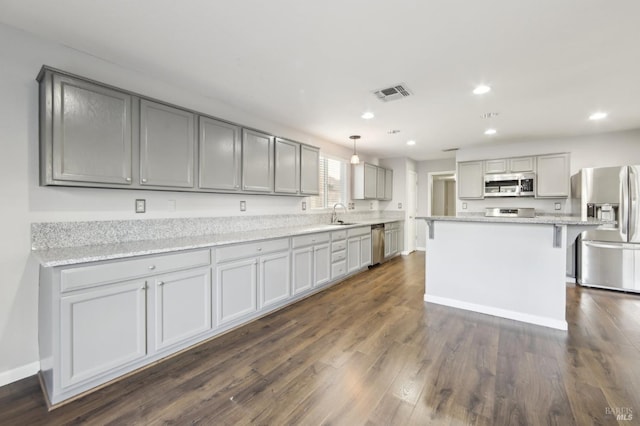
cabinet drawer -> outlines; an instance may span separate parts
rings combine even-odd
[[[392,230],[399,229],[399,222],[392,222],[388,223],[385,223],[385,230]]]
[[[342,240],[342,241],[333,242],[332,245],[332,252],[335,252],[343,250],[346,248],[346,240]]]
[[[329,242],[330,234],[326,232],[324,233],[311,234],[298,236],[292,238],[292,242],[293,248],[296,248],[311,245],[324,243]]]
[[[346,260],[344,260],[332,264],[331,277],[333,279],[337,278],[346,274],[347,267],[346,264]]]
[[[61,291],[64,292],[105,283],[121,281],[144,276],[208,265],[210,264],[210,250],[200,250],[192,252],[184,252],[160,256],[146,257],[101,264],[65,269],[61,270]]]
[[[331,233],[331,240],[334,241],[342,240],[346,239],[347,234],[346,230],[341,230],[343,231],[336,231]]]
[[[348,229],[347,232],[348,237],[360,236],[363,235],[370,234],[371,232],[371,228],[372,227],[368,226],[367,227],[363,227]]]
[[[218,263],[230,260],[251,257],[268,253],[287,250],[289,249],[289,243],[288,238],[283,238],[281,239],[260,241],[256,242],[240,244],[218,248],[215,250],[216,262]]]
[[[337,252],[332,253],[332,263],[335,263],[346,259],[346,250],[342,250]]]

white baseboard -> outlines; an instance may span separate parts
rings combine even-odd
[[[487,306],[474,304],[457,300],[435,296],[424,294],[424,301],[437,304],[451,307],[495,316],[514,320],[561,330],[568,330],[568,323],[564,320],[560,320],[528,314]]]
[[[567,283],[577,284],[576,279],[575,277],[566,276],[565,280],[566,280]]]
[[[425,252],[426,250],[426,248],[424,247],[416,247],[416,251],[420,251]]]
[[[39,361],[37,361],[32,363],[10,370],[4,372],[0,372],[0,386],[3,386],[36,374],[40,369],[40,365]]]

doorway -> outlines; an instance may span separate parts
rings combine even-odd
[[[406,250],[404,254],[408,254],[416,250],[417,231],[416,220],[417,212],[418,180],[418,176],[415,171],[407,170],[407,191],[405,220],[406,220],[405,234],[406,244],[405,243]]]
[[[455,216],[456,212],[456,176],[454,171],[448,171],[444,172],[439,172],[429,173],[428,211],[428,215],[433,216]]]

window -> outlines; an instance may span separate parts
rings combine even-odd
[[[327,157],[320,154],[319,167],[320,192],[318,196],[310,197],[310,208],[315,209],[332,208],[335,203],[346,203],[347,197],[347,168],[346,161],[334,158]]]

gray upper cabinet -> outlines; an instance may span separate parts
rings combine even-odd
[[[276,193],[293,194],[299,194],[300,190],[300,144],[295,142],[289,141],[284,139],[276,138],[275,141],[275,185],[274,189]]]
[[[376,171],[376,197],[374,198],[381,199],[385,199],[385,182],[386,174],[385,169],[378,167]]]
[[[484,161],[471,161],[469,162],[459,162],[458,165],[457,181],[458,187],[458,199],[480,199],[484,198],[483,162]]]
[[[195,117],[193,113],[143,99],[140,104],[140,181],[141,185],[190,188],[194,187]]]
[[[392,200],[393,198],[393,170],[389,169],[385,169],[385,177],[384,196],[384,200]]]
[[[570,158],[568,153],[561,153],[557,154],[542,155],[537,157],[537,167],[536,198],[565,198],[570,196]]]
[[[315,147],[305,145],[301,145],[300,152],[300,193],[303,195],[319,195],[319,149]]]
[[[235,191],[240,190],[241,168],[241,130],[238,126],[201,116],[199,120],[199,188]]]
[[[240,192],[294,196],[319,195],[319,148],[274,137],[259,131],[244,129],[239,125],[216,119],[194,111],[156,101],[134,93],[44,66],[37,77],[39,83],[40,185],[143,189],[196,192]]]
[[[242,156],[242,188],[247,191],[262,192],[273,192],[274,186],[274,160],[273,137],[264,133],[247,129],[243,129],[242,144],[243,155]]]
[[[41,88],[41,95],[48,99],[41,104],[41,127],[43,162],[43,184],[52,184],[54,180],[122,185],[130,185],[132,180],[132,125],[131,110],[132,100],[129,95],[95,84],[65,76],[45,73]]]

